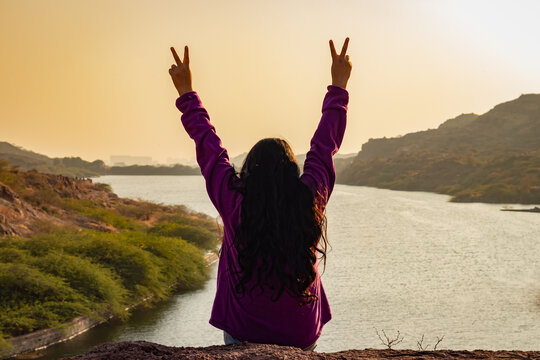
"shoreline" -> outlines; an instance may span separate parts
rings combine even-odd
[[[540,213],[540,207],[533,207],[535,208],[525,209],[519,209],[505,208],[501,209],[501,211],[505,211],[520,212],[527,212],[536,213]]]
[[[68,341],[82,334],[99,325],[107,322],[114,318],[114,315],[105,315],[103,319],[96,319],[85,316],[80,316],[75,318],[70,321],[63,324],[57,328],[50,328],[38,330],[30,333],[6,339],[6,342],[13,347],[5,353],[0,353],[0,359],[8,359],[22,355],[28,355],[48,348],[54,345]],[[209,252],[204,257],[208,267],[217,262],[219,258],[215,253]],[[150,297],[144,298],[140,301],[126,308],[127,311],[139,307],[154,297]]]

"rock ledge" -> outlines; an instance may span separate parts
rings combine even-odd
[[[107,359],[112,360],[151,359],[170,360],[174,359],[205,360],[209,359],[226,360],[235,360],[290,359],[306,360],[311,359],[330,359],[334,360],[363,359],[398,359],[402,360],[459,359],[540,359],[540,351],[488,351],[484,350],[466,351],[445,350],[429,351],[401,350],[378,350],[374,349],[352,350],[330,353],[305,352],[298,348],[272,345],[246,343],[228,346],[192,347],[171,347],[143,341],[125,342],[98,345],[85,354],[65,359],[76,360],[96,360]]]

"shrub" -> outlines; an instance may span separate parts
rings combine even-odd
[[[81,295],[64,283],[62,279],[48,274],[44,274],[37,269],[24,264],[0,264],[0,305],[2,309],[0,317],[0,331],[16,336],[42,328],[56,326],[82,313],[91,313],[89,302]]]
[[[95,186],[100,189],[108,193],[112,193],[113,191],[111,185],[106,183],[94,183]]]
[[[174,283],[179,290],[189,290],[199,288],[202,283],[208,279],[208,269],[201,250],[195,246],[181,239],[154,235],[150,236],[136,233],[130,233],[126,240],[132,244],[153,254],[159,258],[164,259],[167,266],[162,269],[162,274],[165,276],[167,284]]]
[[[217,235],[208,230],[207,229],[187,224],[171,223],[161,223],[156,225],[148,230],[148,234],[155,234],[164,236],[181,238],[202,248],[210,250],[216,247],[218,243]]]
[[[63,208],[73,211],[83,216],[106,223],[115,227],[115,228],[127,230],[136,230],[142,227],[133,220],[119,214],[112,210],[105,209],[100,207],[91,200],[85,199],[63,198]]]
[[[16,336],[40,329],[57,326],[78,316],[84,315],[98,318],[111,314],[127,318],[126,306],[138,304],[144,297],[151,297],[155,300],[163,299],[175,288],[184,290],[199,288],[208,278],[207,269],[202,250],[182,239],[131,231],[120,233],[102,233],[98,231],[66,228],[52,228],[47,232],[27,238],[8,236],[0,238],[0,332],[6,336]]]
[[[34,258],[33,264],[43,272],[62,278],[70,287],[90,300],[96,306],[92,306],[93,310],[100,313],[111,313],[122,318],[127,318],[127,313],[125,309],[127,302],[127,291],[122,285],[120,278],[111,270],[98,264],[92,262],[88,259],[58,252],[53,252],[43,257]]]
[[[144,201],[140,201],[133,204],[128,204],[120,205],[117,209],[120,214],[124,216],[144,220],[148,220],[151,216],[154,213],[162,211],[161,205],[149,202]]]

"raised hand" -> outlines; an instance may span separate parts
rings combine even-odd
[[[349,60],[349,55],[345,55],[347,51],[349,40],[348,36],[344,43],[340,54],[337,54],[334,44],[332,40],[329,41],[332,60],[331,72],[332,78],[332,85],[338,86],[345,89],[352,69],[352,64]]]
[[[181,61],[173,46],[170,48],[174,57],[176,64],[173,64],[169,70],[172,80],[180,96],[188,92],[192,91],[192,85],[191,74],[189,66],[189,51],[188,46],[185,46],[184,51],[184,56],[183,61]]]

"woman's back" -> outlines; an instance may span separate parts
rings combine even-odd
[[[238,253],[232,241],[235,233],[235,228],[239,225],[240,205],[236,211],[231,214],[230,221],[224,221],[224,239],[220,255],[218,270],[216,295],[211,314],[210,323],[216,327],[225,331],[238,340],[259,343],[271,343],[283,345],[291,345],[303,348],[307,347],[314,343],[319,336],[323,326],[331,317],[329,305],[318,273],[315,281],[308,290],[319,299],[303,306],[300,299],[285,292],[275,301],[275,294],[267,289],[263,292],[257,288],[241,293],[236,290],[239,279]],[[246,283],[246,288],[250,288],[256,285],[254,281]]]
[[[237,176],[201,102],[196,93],[191,90],[191,81],[189,69],[189,88],[181,77],[186,75],[184,66],[181,74],[172,67],[170,72],[181,95],[175,103],[182,114],[182,121],[185,129],[196,145],[197,159],[206,182],[208,194],[224,222],[224,236],[218,268],[217,287],[210,323],[241,341],[297,346],[304,349],[316,342],[324,325],[331,317],[330,308],[320,279],[316,255],[322,232],[307,230],[315,224],[322,230],[322,213],[335,184],[335,174],[332,156],[339,150],[345,130],[348,94],[344,88],[350,72],[350,63],[345,55],[348,38],[341,53],[337,56],[331,42],[333,61],[333,85],[329,86],[323,103],[322,116],[311,142],[311,147],[306,156],[303,173],[300,177],[296,168],[296,182],[282,179],[276,162],[254,160]],[[298,210],[308,215],[298,217],[294,210],[296,199],[302,199],[303,189],[308,193],[309,205],[298,205]],[[257,168],[271,163],[271,168],[265,168],[263,177],[251,184],[249,175],[258,172]],[[190,64],[186,46],[183,64],[173,50],[176,61],[182,65]],[[334,65],[343,74],[345,80],[336,81]],[[294,184],[279,186],[273,183],[282,181]],[[258,197],[267,197],[266,201],[257,204]],[[296,194],[283,195],[292,189]],[[260,186],[261,182],[268,182],[268,187]],[[291,223],[289,217],[298,219]],[[293,228],[300,221],[300,228]]]

